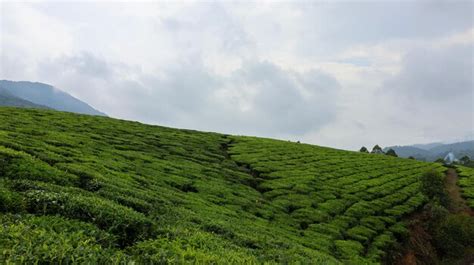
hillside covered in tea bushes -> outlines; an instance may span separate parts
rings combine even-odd
[[[359,264],[382,263],[406,236],[408,227],[403,218],[425,204],[426,199],[420,192],[419,176],[430,169],[445,171],[442,165],[380,155],[345,151],[284,141],[173,129],[102,117],[33,109],[0,108],[0,263],[78,263],[135,264],[178,263],[268,263]]]

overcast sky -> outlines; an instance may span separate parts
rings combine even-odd
[[[113,117],[175,127],[295,140],[321,145],[347,149],[357,149],[361,146],[393,145],[474,139],[473,51],[474,47],[473,1],[435,1],[302,2],[277,3],[268,1],[256,3],[242,2],[225,3],[203,2],[115,3],[111,2],[70,4],[54,2],[24,3],[0,2],[0,79],[37,81],[50,84],[71,94]]]

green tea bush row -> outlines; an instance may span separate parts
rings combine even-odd
[[[461,186],[462,190],[462,194],[466,199],[468,203],[471,208],[474,208],[474,169],[462,166],[457,166],[456,170],[459,172],[460,179],[459,180],[459,185]]]
[[[1,224],[0,229],[0,245],[2,249],[0,252],[0,262],[8,264],[43,264],[47,263],[62,264],[89,264],[106,263],[125,264],[129,258],[123,253],[107,248],[108,243],[110,236],[98,230],[93,226],[82,223],[67,220],[52,216],[50,217],[44,217],[0,215]]]
[[[426,203],[426,199],[420,192],[419,177],[427,170],[432,169],[440,172],[444,170],[438,165],[388,157],[347,152],[301,144],[297,145],[282,141],[264,140],[250,137],[242,138],[235,137],[230,149],[231,157],[239,163],[249,165],[253,170],[266,169],[261,172],[263,182],[259,185],[266,188],[264,194],[274,205],[280,205],[286,201],[288,205],[293,206],[295,210],[291,211],[291,215],[296,222],[295,226],[305,230],[304,234],[309,235],[313,233],[329,235],[331,243],[323,249],[331,253],[335,248],[339,258],[353,262],[376,262],[381,260],[391,245],[405,237],[407,231],[404,223],[397,222]],[[294,188],[296,183],[305,183],[304,188]],[[309,203],[305,203],[309,195],[312,199]],[[317,213],[318,218],[312,217]]]
[[[143,215],[128,208],[103,199],[60,192],[60,193],[41,190],[26,191],[27,208],[29,212],[44,214],[58,214],[70,218],[91,222],[95,224],[100,228],[108,231],[121,237],[120,245],[127,245],[150,236],[153,230],[153,223]]]

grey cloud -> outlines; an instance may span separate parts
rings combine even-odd
[[[211,93],[218,87],[220,80],[208,72],[199,61],[193,63],[188,62],[178,64],[167,69],[162,72],[159,77],[148,75],[142,75],[139,80],[144,86],[142,90],[150,92],[143,94],[139,94],[140,98],[134,99],[144,105],[140,109],[149,119],[155,122],[164,121],[168,124],[172,125],[187,126],[178,122],[183,118],[187,116],[201,117],[204,110],[210,105],[209,98]],[[130,92],[136,93],[134,90]]]
[[[307,56],[315,55],[322,56],[329,54],[335,54],[351,45],[366,44],[371,44],[393,40],[408,39],[424,39],[437,38],[470,29],[473,24],[473,15],[474,1],[460,1],[438,0],[436,1],[357,1],[349,2],[345,1],[333,3],[317,2],[313,4],[295,4],[296,9],[300,9],[306,23],[302,25],[305,34],[299,42],[299,47],[297,51]]]
[[[397,38],[415,38],[438,37],[455,32],[466,30],[472,27],[472,15],[473,1],[390,1],[376,2],[370,1],[363,3],[357,2],[332,5],[329,9],[327,16],[333,15],[341,19],[333,23],[325,25],[325,36],[335,39],[342,39],[354,41],[374,41],[387,40]]]
[[[238,109],[234,103],[224,100],[221,104],[227,104],[216,109],[226,110],[218,118],[223,125],[228,128],[232,127],[232,131],[249,132],[259,135],[283,136],[290,135],[301,135],[312,130],[318,130],[333,120],[337,110],[337,93],[339,89],[339,85],[336,80],[326,74],[315,71],[307,72],[302,74],[284,70],[269,62],[246,62],[240,69],[236,70],[226,82],[231,84],[234,90],[241,93],[240,88],[251,87],[251,96],[244,97],[246,102],[250,107],[249,111]]]
[[[99,58],[87,52],[83,52],[77,55],[69,57],[64,57],[63,60],[62,65],[70,69],[73,69],[77,71],[81,74],[92,76],[99,76],[105,78],[111,74],[109,69],[105,60]]]
[[[385,82],[378,92],[377,99],[381,102],[375,102],[374,107],[380,113],[386,112],[385,123],[398,128],[405,128],[413,135],[419,135],[424,138],[433,140],[440,139],[453,139],[474,130],[474,78],[472,74],[473,66],[473,54],[472,45],[455,45],[450,47],[417,49],[411,51],[403,58],[401,71]]]
[[[133,68],[128,69],[130,75],[136,76],[135,80],[122,80],[123,69],[116,69],[119,65],[105,62],[90,54],[65,57],[42,65],[50,73],[54,65],[58,76],[63,76],[58,87],[66,87],[74,91],[80,98],[91,97],[93,101],[99,102],[103,98],[104,111],[113,116],[121,117],[170,126],[233,133],[252,134],[266,136],[279,136],[302,135],[312,130],[318,130],[333,120],[336,114],[337,94],[340,85],[333,77],[318,71],[299,73],[284,70],[269,62],[246,62],[238,69],[229,75],[223,76],[213,73],[202,64],[199,59],[174,65],[155,75],[144,74]],[[83,70],[95,68],[100,67],[96,78],[85,78],[90,72]],[[249,106],[249,110],[242,109],[242,105]]]
[[[254,43],[250,38],[241,24],[239,24],[231,9],[222,4],[216,2],[214,3],[197,3],[180,11],[179,16],[171,17],[166,17],[159,20],[161,24],[165,28],[171,33],[176,36],[177,42],[180,46],[191,48],[212,49],[219,49],[219,51],[226,53],[245,52],[254,47]]]
[[[412,50],[403,57],[401,71],[394,77],[386,81],[383,90],[391,93],[409,104],[416,104],[412,101],[437,104],[453,102],[458,103],[463,101],[467,108],[474,103],[472,102],[474,83],[473,82],[473,45],[455,45],[448,48],[429,48]],[[458,108],[463,106],[454,106]]]
[[[0,79],[2,79],[6,77],[15,78],[23,78],[28,72],[31,67],[31,66],[24,62],[23,60],[15,58],[12,56],[6,53],[0,52]]]
[[[82,52],[72,55],[64,55],[60,57],[42,61],[38,67],[39,74],[43,76],[48,76],[52,74],[62,74],[66,73],[71,72],[78,75],[89,78],[98,78],[105,79],[109,78],[112,74],[113,69],[106,60],[99,57],[91,53],[87,52]]]

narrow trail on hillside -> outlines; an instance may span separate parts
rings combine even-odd
[[[424,210],[412,214],[408,219],[410,223],[409,228],[409,236],[407,244],[404,248],[403,255],[398,258],[393,264],[400,265],[433,264],[437,262],[437,254],[435,249],[431,243],[431,236],[424,226],[425,223],[430,221],[430,215]],[[446,172],[445,185],[445,189],[449,197],[450,203],[448,209],[451,214],[466,214],[474,217],[474,210],[468,206],[467,202],[462,196],[461,188],[458,185],[459,177],[455,169],[449,168]],[[474,260],[472,256],[467,256],[462,259],[461,264],[473,264]]]
[[[226,141],[221,144],[221,150],[223,154],[225,159],[233,163],[238,167],[240,171],[248,175],[250,177],[241,183],[248,186],[249,186],[257,191],[262,195],[266,190],[261,188],[260,185],[263,180],[262,176],[260,171],[253,169],[250,164],[242,163],[236,161],[232,159],[231,155],[229,154],[229,150],[234,142],[234,140],[229,138],[226,134],[222,138]]]
[[[459,177],[455,169],[449,168],[446,174],[446,178],[445,182],[446,190],[450,199],[450,212],[455,213],[465,213],[471,216],[474,216],[474,210],[469,207],[465,199],[461,195],[461,189],[457,184]]]

